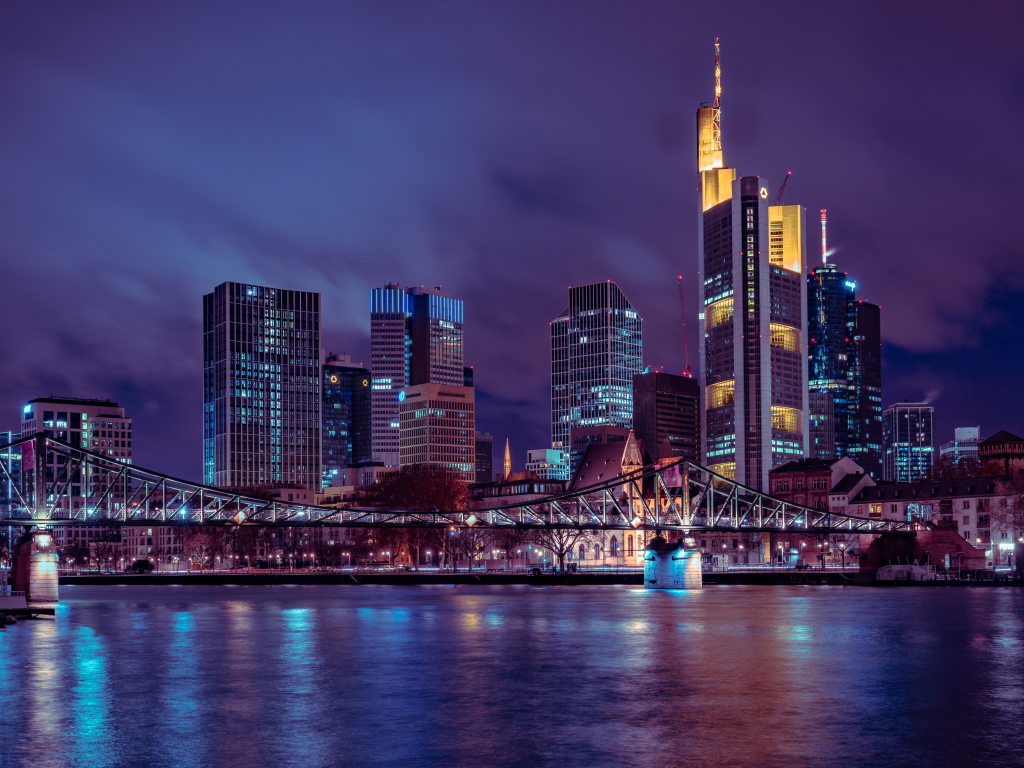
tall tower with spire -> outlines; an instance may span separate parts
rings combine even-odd
[[[738,177],[736,170],[725,166],[721,130],[721,65],[719,40],[715,42],[715,98],[712,106],[702,105],[697,111],[697,156],[700,179],[698,234],[700,372],[704,416],[701,420],[701,446],[704,462],[710,469],[758,490],[767,491],[769,470],[787,461],[804,458],[807,439],[806,285],[803,276],[806,239],[802,206],[770,206],[768,183],[759,176]]]

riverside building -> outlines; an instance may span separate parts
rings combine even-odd
[[[701,178],[698,220],[698,260],[700,295],[700,360],[705,409],[701,423],[701,445],[706,467],[760,491],[768,490],[768,474],[773,466],[804,457],[808,440],[806,332],[807,283],[804,279],[806,234],[803,208],[798,205],[769,205],[769,185],[759,176],[737,176],[736,170],[724,166],[721,137],[720,76],[716,43],[716,94],[713,106],[697,109],[698,145],[698,168]]]
[[[371,377],[372,399],[372,459],[394,467],[399,466],[400,442],[399,393],[407,387],[430,383],[464,387],[468,372],[463,363],[463,332],[464,304],[439,288],[409,287],[389,283],[385,287],[371,290]]]
[[[204,297],[204,382],[203,441],[204,481],[209,486],[238,488],[274,485],[294,485],[318,491],[321,483],[320,294],[225,282]]]
[[[610,280],[603,283],[569,288],[568,307],[550,324],[551,342],[551,436],[553,448],[569,449],[570,431],[576,428],[603,426],[631,429],[633,416],[632,377],[643,371],[641,318],[616,284]]]

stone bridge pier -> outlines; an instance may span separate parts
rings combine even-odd
[[[50,531],[37,529],[23,535],[14,547],[12,560],[13,568],[13,591],[24,591],[27,603],[58,603],[58,556],[56,547]]]
[[[644,559],[644,584],[646,589],[702,589],[701,555],[699,549],[686,549],[684,541],[667,542],[659,533],[649,544]]]

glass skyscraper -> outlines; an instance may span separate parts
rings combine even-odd
[[[398,393],[408,386],[430,383],[463,386],[465,379],[463,360],[463,301],[452,298],[438,287],[431,289],[388,284],[384,288],[372,289],[370,298],[371,322],[372,455],[372,459],[397,468],[399,464],[399,408]]]
[[[812,458],[852,458],[876,479],[881,476],[881,383],[880,312],[878,305],[856,300],[856,283],[830,262],[809,271],[807,278],[809,383],[811,395],[811,415],[810,453]]]
[[[605,425],[628,428],[632,426],[633,406],[632,376],[643,371],[641,320],[639,315],[613,281],[569,288],[569,307],[550,323],[552,386],[552,447],[568,449],[571,428]]]
[[[285,484],[319,491],[321,479],[320,342],[320,294],[225,282],[204,297],[204,483],[219,487],[247,487]]]
[[[321,384],[323,422],[322,443],[322,486],[326,487],[349,483],[338,483],[343,470],[371,460],[371,401],[370,372],[361,365],[352,363],[349,355],[332,355],[324,361]]]
[[[913,482],[927,478],[934,460],[934,409],[926,403],[902,402],[885,409],[882,420],[884,450],[883,457],[883,479],[899,482]]]

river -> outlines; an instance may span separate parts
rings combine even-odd
[[[1024,590],[1000,588],[715,587],[693,592],[660,592],[628,587],[392,587],[352,586],[198,587],[64,586],[56,619],[26,621],[0,631],[0,764],[69,766],[676,766],[867,766],[1022,765],[1024,759]]]

